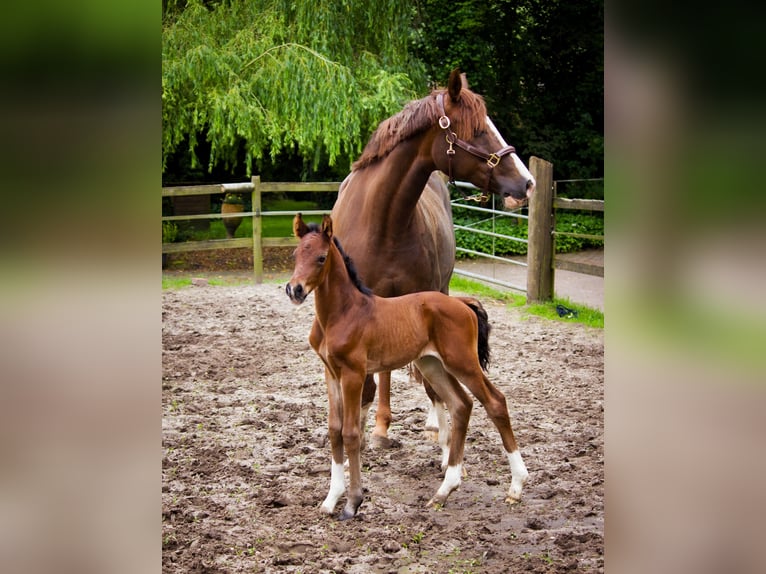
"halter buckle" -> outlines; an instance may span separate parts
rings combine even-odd
[[[445,137],[445,138],[449,145],[449,147],[446,153],[451,156],[451,155],[455,155],[456,151],[454,150],[453,145],[457,138],[456,134],[453,133],[455,132],[449,132]]]
[[[439,118],[438,122],[440,127],[445,130],[450,127],[451,123],[450,119],[445,115],[443,115]]]
[[[500,161],[501,159],[502,158],[494,153],[492,153],[488,159],[487,157],[487,164],[488,164],[490,168],[494,168]]]

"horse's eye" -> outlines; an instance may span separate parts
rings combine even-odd
[[[322,255],[317,258],[317,262],[321,265],[325,263],[326,259],[326,256]]]

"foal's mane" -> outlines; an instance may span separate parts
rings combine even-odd
[[[448,93],[443,88],[437,88],[424,98],[408,102],[402,111],[391,117],[382,121],[371,137],[359,159],[352,164],[352,171],[364,168],[384,158],[400,143],[428,129],[436,123],[441,114],[435,97],[440,93],[445,93],[445,100],[449,99]],[[460,101],[453,104],[449,114],[451,121],[450,130],[455,132],[460,139],[469,140],[486,130],[486,107],[483,97],[464,87],[460,93]]]
[[[366,295],[373,295],[373,291],[364,284],[358,274],[358,272],[351,257],[345,252],[337,237],[333,236],[332,240],[342,256],[344,263],[350,278],[355,287],[361,292]],[[320,226],[316,223],[310,222],[308,226],[310,232],[321,233]]]

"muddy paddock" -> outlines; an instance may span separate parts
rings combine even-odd
[[[498,435],[480,404],[475,402],[466,444],[466,477],[441,510],[425,508],[441,481],[440,449],[422,433],[427,411],[426,393],[401,370],[392,375],[393,449],[367,449],[362,456],[365,499],[356,519],[341,522],[318,511],[330,484],[330,454],[327,436],[327,403],[321,363],[306,342],[313,316],[313,297],[299,307],[289,302],[280,283],[253,286],[195,286],[163,293],[163,405],[162,514],[163,573],[285,572],[414,573],[603,572],[604,481],[603,422],[603,330],[525,316],[523,311],[483,298],[493,327],[490,339],[492,355],[489,377],[507,396],[512,423],[530,474],[520,505],[504,503],[511,476]]]

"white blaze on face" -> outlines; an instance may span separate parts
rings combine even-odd
[[[511,157],[517,170],[522,177],[529,181],[532,181],[533,185],[528,189],[532,190],[536,184],[535,179],[521,160],[516,153],[511,153]],[[489,117],[486,117],[486,121],[489,129],[499,141],[502,147],[506,147],[508,145],[499,131]]]

